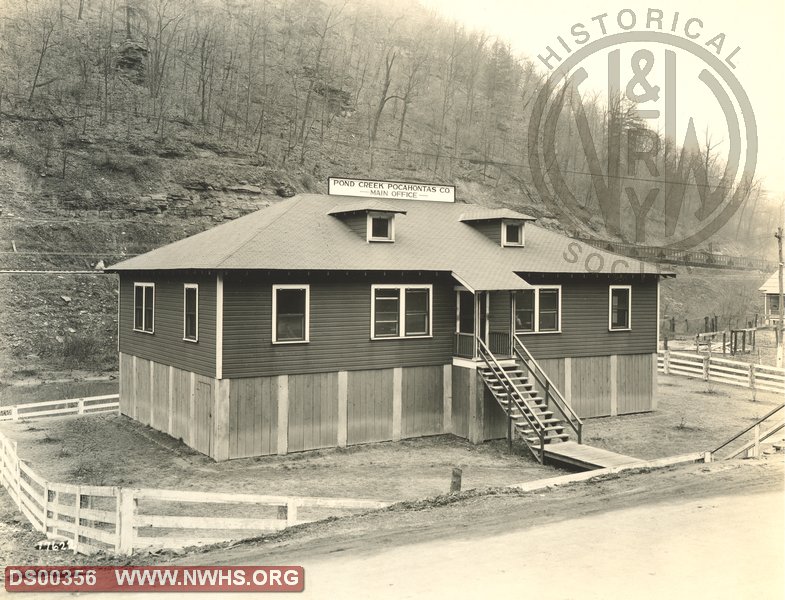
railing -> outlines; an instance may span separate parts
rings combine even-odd
[[[475,358],[475,338],[474,334],[468,333],[455,333],[455,349],[454,347],[455,356],[467,358]]]
[[[513,352],[524,366],[532,375],[542,389],[548,406],[554,406],[575,433],[579,444],[582,443],[582,432],[583,422],[572,408],[566,401],[563,396],[525,346],[516,335],[513,339]]]
[[[67,539],[70,547],[79,553],[90,554],[100,551],[127,553],[146,548],[177,548],[254,536],[345,512],[372,510],[385,507],[388,503],[371,500],[335,498],[270,496],[243,494],[147,489],[131,489],[108,486],[75,485],[51,482],[40,476],[17,455],[17,443],[0,433],[0,481],[16,505],[36,530],[56,539]],[[223,507],[224,516],[216,516],[216,504]]]
[[[745,452],[752,451],[752,457],[760,457],[760,443],[784,428],[785,428],[785,420],[777,423],[772,427],[765,431],[761,432],[761,425],[777,413],[785,408],[785,403],[773,409],[763,417],[750,426],[735,435],[719,446],[711,452],[712,458],[716,453],[740,438],[748,432],[753,431],[754,435],[753,440],[748,442],[732,451],[725,459],[731,459],[736,457]]]
[[[0,407],[0,421],[15,421],[25,418],[35,418],[73,414],[87,414],[119,410],[119,394],[98,396],[39,402]]]
[[[523,396],[521,392],[482,340],[477,337],[478,353],[492,373],[496,382],[504,388],[510,403],[514,404],[537,436],[540,444],[538,455],[527,441],[526,446],[540,463],[544,465],[545,449],[545,434],[544,425],[537,415],[533,410],[529,411],[531,415],[527,414],[528,407],[521,403]],[[510,442],[512,441],[512,408],[509,404],[507,409],[508,423],[508,434]]]
[[[508,332],[496,331],[489,331],[489,341],[488,346],[491,352],[496,355],[509,356],[511,352],[510,336]]]
[[[714,381],[751,389],[779,393],[785,392],[785,368],[781,368],[719,358],[709,354],[695,354],[683,352],[660,350],[658,354],[658,371],[668,375],[681,375],[709,381]]]

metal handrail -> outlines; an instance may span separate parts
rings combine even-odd
[[[711,452],[713,454],[717,452],[761,424],[770,417],[779,411],[785,409],[785,403],[776,407],[764,416],[754,423],[740,432],[736,434]]]
[[[478,336],[478,353],[494,376],[499,383],[504,387],[511,402],[513,402],[536,434],[540,443],[540,456],[537,455],[527,442],[526,445],[538,461],[544,464],[545,438],[544,425],[533,410],[529,409],[531,416],[527,415],[519,400],[523,398],[522,393],[512,381],[483,341]],[[509,413],[507,418],[512,419]]]
[[[547,401],[549,397],[553,398],[555,406],[576,434],[578,438],[578,443],[582,443],[582,432],[583,422],[577,414],[566,401],[561,393],[553,383],[539,364],[520,340],[517,335],[514,335],[513,351],[520,359],[527,369],[544,389]],[[524,357],[519,350],[518,345],[522,349],[526,356]],[[535,365],[533,369],[531,365]]]

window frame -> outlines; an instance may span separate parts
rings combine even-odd
[[[627,331],[632,331],[632,285],[609,285],[608,302],[608,328],[610,332]],[[627,290],[628,294],[627,307],[627,327],[613,327],[613,292],[618,289],[622,289]]]
[[[185,283],[183,287],[183,341],[194,343],[198,343],[199,339],[199,285],[192,283]],[[190,289],[195,290],[195,330],[194,337],[188,337],[187,332],[187,294]]]
[[[134,282],[133,303],[133,318],[132,327],[133,331],[153,335],[155,332],[155,283],[151,282]],[[151,320],[150,329],[145,328],[146,322],[147,307],[146,304],[146,294],[143,290],[142,296],[142,329],[136,327],[136,304],[137,288],[141,288],[143,289],[150,288],[152,291]]]
[[[510,220],[501,220],[501,243],[503,247],[524,247],[524,223]],[[507,238],[507,226],[514,225],[518,227],[519,231],[519,242],[510,242]]]
[[[366,224],[366,238],[367,242],[394,242],[395,238],[395,223],[394,214],[370,211],[367,213]],[[389,225],[389,237],[374,237],[372,233],[373,218],[383,218],[387,220]]]
[[[272,287],[272,309],[271,336],[272,344],[279,345],[306,344],[310,342],[310,284],[274,284]],[[305,296],[304,335],[304,339],[294,340],[277,340],[277,292],[280,290],[305,290]]]
[[[370,340],[424,339],[433,338],[433,284],[372,284],[370,297],[371,301]],[[395,289],[399,290],[398,322],[398,336],[377,336],[375,329],[376,322],[375,318],[376,312],[376,289]],[[428,330],[426,334],[420,334],[406,335],[406,290],[428,290]]]
[[[517,330],[516,325],[517,302],[516,298],[516,294],[513,294],[512,329],[515,335],[531,335],[558,334],[562,333],[562,284],[547,284],[545,285],[533,285],[531,289],[534,293],[534,330],[531,331]],[[540,290],[557,290],[558,294],[557,316],[558,324],[557,329],[540,330]],[[528,290],[516,290],[523,292]]]

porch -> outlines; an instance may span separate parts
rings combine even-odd
[[[463,288],[458,288],[456,306],[456,326],[453,352],[455,357],[474,360],[479,359],[479,347],[478,340],[482,340],[489,350],[498,358],[511,358],[513,354],[514,317],[515,311],[515,291],[478,291],[473,293]]]

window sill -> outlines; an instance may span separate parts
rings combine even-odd
[[[632,330],[631,327],[628,327],[624,328],[609,328],[608,331],[611,332],[621,332],[630,331]]]
[[[555,334],[560,334],[563,332],[560,330],[550,330],[546,331],[516,331],[514,335],[534,335]]]
[[[380,242],[385,243],[383,242],[389,243],[393,243],[395,239],[381,238],[368,238],[367,242]]]
[[[271,343],[274,345],[289,345],[308,344],[310,340],[290,340],[288,341],[272,341]]]
[[[190,338],[185,338],[184,336],[183,341],[193,343],[198,343],[198,338],[194,339]]]
[[[138,329],[134,328],[133,330],[134,332],[143,333],[147,334],[152,335],[154,334],[154,330],[150,331]]]
[[[433,339],[433,335],[412,335],[410,336],[396,336],[374,337],[369,338],[372,341],[397,340],[423,339]]]

